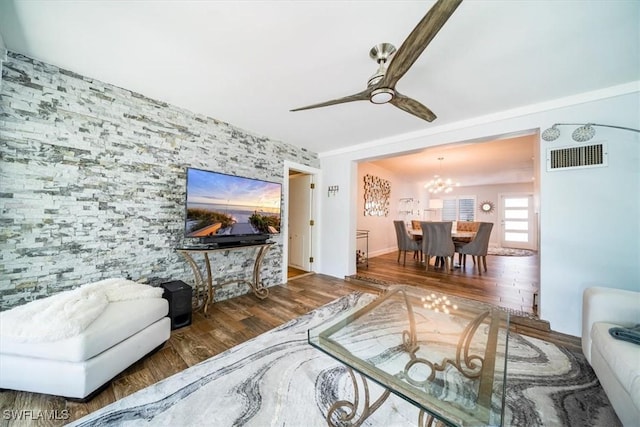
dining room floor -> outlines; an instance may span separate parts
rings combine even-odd
[[[385,283],[398,283],[414,285],[463,297],[498,305],[519,312],[537,315],[537,307],[534,307],[534,296],[539,290],[540,274],[538,253],[528,256],[505,256],[487,255],[487,272],[479,271],[468,255],[465,268],[458,267],[447,273],[443,268],[435,269],[432,260],[428,272],[424,264],[412,257],[411,253],[407,254],[406,266],[402,264],[402,257],[398,263],[398,251],[389,253],[370,258],[368,265],[358,265],[356,277],[381,281]],[[458,260],[457,254],[454,260],[456,264]]]

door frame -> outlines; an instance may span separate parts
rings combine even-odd
[[[287,218],[282,225],[282,235],[283,255],[282,262],[281,283],[286,283],[288,280],[289,238],[289,231],[288,218],[290,206],[289,195],[289,172],[294,171],[301,172],[312,176],[312,181],[315,185],[311,215],[315,225],[310,227],[311,253],[314,259],[311,271],[314,272],[316,266],[320,265],[320,245],[321,227],[322,225],[320,220],[321,204],[320,190],[321,186],[321,178],[320,169],[285,160],[284,163],[283,186],[283,214],[282,218]]]
[[[314,183],[314,177],[308,173],[297,172],[289,174],[289,199],[292,206],[288,213],[288,221],[289,231],[288,236],[289,248],[288,265],[306,272],[311,271],[313,266],[310,260],[313,242],[307,239],[312,238],[311,227],[312,212],[314,192],[311,188]],[[296,229],[291,228],[293,224],[297,225]],[[296,262],[292,263],[292,258],[296,258]],[[298,239],[294,238],[297,234]]]

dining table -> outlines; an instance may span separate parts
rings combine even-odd
[[[475,236],[477,232],[469,231],[460,231],[452,230],[451,236],[454,241],[468,241],[472,240]],[[409,229],[409,234],[411,234],[414,238],[419,237],[421,238],[423,234],[421,229]]]

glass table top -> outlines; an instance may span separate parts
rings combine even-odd
[[[394,286],[375,300],[363,307],[353,309],[308,331],[309,343],[395,394],[405,399],[444,423],[455,426],[498,426],[503,425],[509,316],[507,311],[491,305],[408,286]]]

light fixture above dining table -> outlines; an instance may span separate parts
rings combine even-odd
[[[432,180],[426,183],[424,187],[429,191],[427,192],[434,194],[445,193],[449,193],[453,191],[453,187],[461,186],[459,182],[455,182],[450,178],[443,178],[437,173]],[[442,172],[442,162],[444,159],[443,157],[439,157],[438,159],[440,163],[439,170],[440,174]]]

